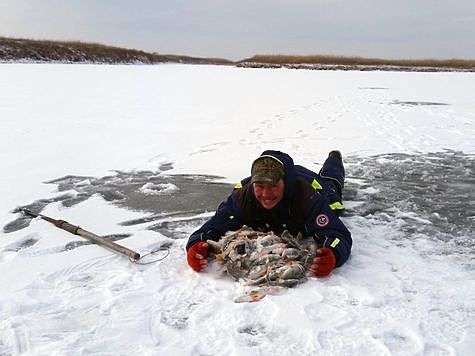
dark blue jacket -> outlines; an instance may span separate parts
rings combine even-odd
[[[252,185],[249,177],[240,182],[229,197],[220,204],[214,216],[190,236],[186,247],[187,249],[196,242],[210,240],[218,241],[227,231],[235,231],[245,225],[259,231],[272,231],[278,235],[286,229],[295,236],[300,232],[305,236],[312,236],[319,247],[330,247],[336,255],[337,266],[341,266],[349,257],[352,244],[351,234],[339,218],[338,211],[342,206],[338,194],[329,180],[322,179],[321,176],[301,166],[296,166],[290,156],[285,153],[278,151],[266,150],[261,155],[272,155],[284,163],[285,179],[284,177],[285,189],[283,198],[273,209],[264,209],[255,198]]]

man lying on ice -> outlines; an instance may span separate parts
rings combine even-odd
[[[208,245],[207,240],[217,241],[228,231],[236,231],[245,225],[255,230],[265,232],[272,231],[279,235],[286,229],[295,237],[299,232],[305,237],[312,237],[317,247],[316,256],[313,260],[310,269],[311,273],[318,277],[328,276],[334,268],[342,265],[350,255],[352,243],[351,234],[339,218],[339,214],[343,208],[341,199],[345,173],[340,151],[331,151],[318,174],[302,166],[294,165],[293,159],[287,154],[279,151],[266,150],[252,163],[251,176],[241,181],[227,199],[220,204],[214,216],[190,236],[186,246],[188,263],[192,269],[199,272],[207,268]]]

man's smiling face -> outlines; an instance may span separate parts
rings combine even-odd
[[[282,199],[284,195],[284,182],[281,178],[274,186],[268,183],[262,182],[257,182],[253,183],[254,194],[257,200],[263,208],[267,209],[271,209],[275,207]]]

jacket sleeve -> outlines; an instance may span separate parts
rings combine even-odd
[[[213,217],[209,220],[199,229],[191,234],[188,240],[186,247],[187,250],[194,244],[200,241],[212,240],[217,241],[228,231],[232,231],[237,230],[243,226],[238,215],[238,209],[236,200],[234,195],[230,195],[227,199],[219,205]]]
[[[331,210],[326,200],[321,195],[317,195],[313,198],[317,198],[311,205],[310,211],[305,226],[308,233],[313,237],[316,242],[318,247],[327,247],[331,248],[335,255],[336,259],[336,266],[338,267],[345,263],[349,257],[351,252],[352,242],[351,234],[343,223],[333,210]]]

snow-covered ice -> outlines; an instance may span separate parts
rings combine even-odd
[[[475,74],[465,73],[346,72],[177,65],[143,66],[1,64],[0,69],[0,160],[2,167],[0,214],[0,355],[121,355],[125,354],[176,355],[222,354],[244,355],[470,355],[475,347],[475,192]],[[206,273],[195,273],[187,266],[184,251],[187,236],[205,220],[238,180],[248,175],[251,161],[265,149],[278,149],[289,153],[296,162],[318,171],[329,150],[341,149],[348,173],[344,196],[347,211],[342,219],[352,232],[354,243],[351,259],[327,278],[312,279],[279,295],[268,295],[260,303],[237,304],[232,301],[243,287],[228,278],[219,277],[212,265]],[[28,220],[13,212],[17,206],[28,206],[55,218],[61,218],[144,254],[156,250],[156,263],[141,266],[38,219]]]

